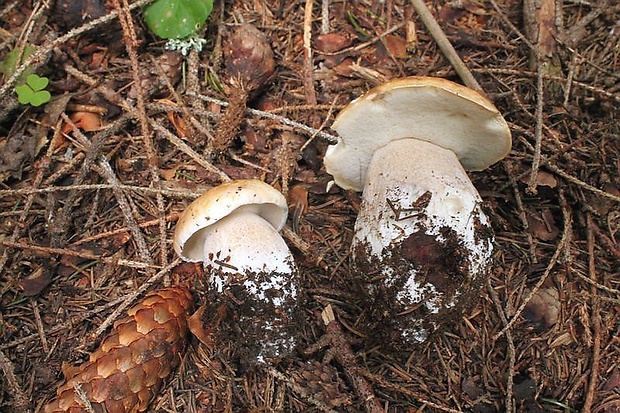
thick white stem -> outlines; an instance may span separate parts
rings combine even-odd
[[[237,322],[243,332],[244,350],[251,359],[247,362],[265,362],[267,358],[278,357],[289,353],[295,345],[295,333],[291,325],[296,302],[297,290],[297,271],[290,250],[276,229],[267,221],[259,216],[250,208],[240,208],[211,226],[204,229],[204,265],[210,277],[210,284],[219,294],[228,289],[236,298]],[[218,297],[226,297],[223,293]]]
[[[381,278],[395,312],[399,313],[423,304],[429,314],[438,314],[460,303],[458,298],[470,292],[472,287],[488,269],[491,259],[493,235],[487,220],[481,209],[481,198],[454,153],[429,142],[413,139],[401,139],[375,150],[367,172],[361,207],[355,226],[355,235],[352,247],[356,264],[359,269]]]
[[[372,248],[373,255],[381,257],[384,248],[390,246],[424,226],[428,235],[436,235],[441,228],[447,226],[463,237],[469,248],[476,249],[475,223],[473,218],[475,213],[481,214],[480,208],[481,198],[454,153],[431,143],[414,139],[401,139],[393,142],[377,150],[374,154],[368,169],[362,204],[355,228],[355,242],[367,242]],[[485,223],[487,217],[481,216]]]
[[[204,229],[202,236],[205,241],[204,246],[204,265],[211,269],[215,269],[223,273],[249,273],[292,274],[294,270],[293,258],[291,252],[279,233],[269,222],[252,212],[241,208],[211,226]]]

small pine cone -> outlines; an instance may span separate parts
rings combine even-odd
[[[346,392],[346,385],[340,377],[335,367],[316,361],[308,361],[308,362],[300,364],[294,369],[290,370],[291,375],[294,382],[307,392],[307,394],[330,408],[336,408],[352,405],[351,397]]]
[[[57,398],[44,408],[44,413],[57,413],[62,412],[79,413],[91,411],[84,405],[84,399],[88,400],[95,412],[121,413],[146,411],[149,403],[158,392],[164,378],[168,376],[179,363],[180,355],[186,345],[188,311],[191,306],[191,296],[187,290],[180,288],[167,288],[150,294],[140,303],[128,311],[129,316],[116,322],[112,331],[102,342],[98,349],[91,354],[89,361],[79,367],[57,391]]]
[[[230,81],[232,86],[250,92],[258,89],[271,79],[274,74],[276,66],[272,49],[266,36],[254,26],[250,24],[243,24],[233,33],[224,46],[224,55],[227,69],[231,77]]]

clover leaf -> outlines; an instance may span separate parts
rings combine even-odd
[[[28,104],[37,107],[45,103],[49,102],[51,98],[51,94],[45,89],[49,83],[49,79],[45,77],[40,77],[35,74],[29,74],[26,79],[26,83],[15,87],[15,90],[18,95],[18,101],[22,104]]]
[[[144,15],[146,23],[151,31],[158,36],[164,39],[180,39],[185,38],[195,33],[206,21],[212,10],[213,4],[213,0],[159,0],[145,8]]]

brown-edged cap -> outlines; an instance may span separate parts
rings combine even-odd
[[[408,77],[393,80],[371,90],[345,107],[331,126],[339,135],[339,142],[328,148],[324,160],[327,171],[334,176],[335,183],[345,189],[353,189],[359,191],[363,189],[368,165],[375,150],[395,140],[409,138],[427,141],[454,152],[465,170],[483,170],[506,156],[511,146],[511,135],[507,123],[492,102],[472,89],[441,78],[431,77]]]

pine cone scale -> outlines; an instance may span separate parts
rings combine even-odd
[[[187,324],[188,312],[191,306],[191,295],[183,288],[167,288],[149,295],[140,303],[128,311],[129,316],[116,322],[112,331],[102,342],[98,349],[91,354],[89,361],[78,368],[57,391],[57,398],[45,407],[45,413],[79,413],[87,411],[82,398],[78,395],[78,391],[85,395],[96,412],[121,413],[146,411],[149,403],[158,391],[163,381],[180,362],[180,353],[184,350],[188,328]]]

